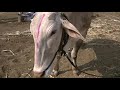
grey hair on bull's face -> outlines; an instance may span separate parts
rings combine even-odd
[[[34,62],[34,66],[33,70],[35,75],[39,76],[43,75],[43,71],[45,75],[45,76],[49,76],[50,75],[52,71],[54,66],[52,63],[51,66],[50,63],[51,63],[55,56],[60,44],[62,35],[62,30],[65,30],[68,35],[74,38],[78,38],[83,40],[84,42],[85,40],[85,38],[78,32],[77,27],[76,29],[74,25],[72,25],[64,16],[64,20],[61,13],[62,12],[37,12],[35,17],[33,19],[30,26],[30,30],[33,36],[34,40],[35,49],[34,60],[35,58]],[[50,65],[50,67],[48,66]]]

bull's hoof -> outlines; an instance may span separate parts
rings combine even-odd
[[[46,78],[55,78],[55,76],[51,75],[50,75]]]
[[[39,73],[33,72],[33,78],[42,78],[43,74],[44,73]]]
[[[57,77],[59,74],[59,72],[55,70],[53,70],[51,74],[52,77]]]
[[[79,70],[73,70],[73,74],[77,76],[79,76]]]

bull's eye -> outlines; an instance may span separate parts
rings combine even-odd
[[[56,32],[58,30],[53,30],[50,35],[51,36],[53,36]]]

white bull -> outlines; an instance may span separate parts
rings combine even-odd
[[[85,40],[86,35],[91,23],[91,20],[92,12],[56,12],[37,12],[31,23],[30,28],[30,30],[33,36],[34,40],[35,49],[34,58],[34,66],[33,70],[34,74],[35,77],[48,76],[50,75],[53,69],[54,69],[54,74],[57,75],[58,75],[59,65],[59,57],[56,61],[56,65],[55,68],[53,62],[51,65],[51,63],[55,58],[57,50],[58,51],[60,44],[62,36],[62,32],[65,31],[70,37],[75,38],[74,46],[71,48],[73,48],[71,52],[71,57],[73,61],[73,62],[77,67],[76,61],[77,53],[79,49]],[[73,72],[77,74],[79,72],[73,67],[72,66]]]

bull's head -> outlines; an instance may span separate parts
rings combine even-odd
[[[39,76],[43,76],[43,74],[46,76],[50,75],[54,65],[52,64],[50,64],[54,58],[59,47],[61,40],[62,35],[62,31],[65,30],[65,31],[69,36],[74,38],[81,39],[84,41],[85,41],[84,37],[83,37],[75,27],[75,26],[68,21],[60,12],[38,12],[34,18],[31,23],[30,29],[32,34],[33,34],[34,42],[35,46],[34,65],[33,71],[35,75]]]

